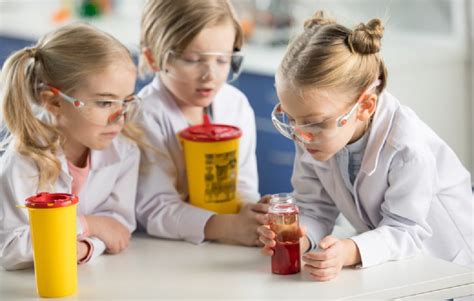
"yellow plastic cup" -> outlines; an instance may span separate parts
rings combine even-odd
[[[181,131],[178,135],[183,147],[186,166],[189,195],[189,200],[192,205],[222,214],[237,213],[240,209],[240,201],[237,194],[238,157],[239,143],[242,132],[238,127],[218,124],[205,124],[193,126]]]
[[[77,254],[76,231],[76,208],[78,201],[78,197],[70,194],[52,193],[40,193],[31,197],[26,200],[26,207],[28,208],[34,259],[37,292],[40,297],[62,297],[72,295],[77,292]]]

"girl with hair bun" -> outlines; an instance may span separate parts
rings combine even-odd
[[[439,137],[411,110],[386,91],[387,71],[379,53],[384,30],[381,20],[374,19],[352,30],[329,19],[321,11],[305,23],[305,30],[290,44],[276,75],[276,88],[280,102],[275,107],[272,114],[273,123],[280,133],[295,141],[296,152],[292,182],[303,225],[306,231],[301,231],[301,249],[305,265],[303,271],[310,279],[325,281],[335,278],[344,266],[370,267],[385,262],[404,258],[423,253],[464,265],[473,265],[473,237],[472,216],[474,211],[471,193],[471,177],[449,146]],[[337,216],[342,213],[358,232],[347,240],[331,236]],[[272,255],[275,243],[275,235],[267,225],[258,228],[260,239],[265,245],[261,251],[266,255]]]

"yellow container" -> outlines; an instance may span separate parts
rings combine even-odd
[[[55,193],[51,194],[47,193],[40,193],[31,197],[26,200],[26,207],[28,208],[34,259],[35,274],[36,278],[37,292],[40,297],[62,297],[72,295],[77,292],[77,253],[76,230],[76,208],[78,200],[77,196],[66,194]]]
[[[234,126],[214,124],[204,124],[190,127],[180,132],[178,135],[183,147],[185,159],[190,203],[195,206],[216,212],[222,214],[237,213],[240,209],[240,203],[237,193],[238,157],[239,142],[241,135],[240,129]]]

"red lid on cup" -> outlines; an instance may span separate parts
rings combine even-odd
[[[203,124],[189,127],[181,131],[179,134],[180,137],[187,140],[202,142],[212,142],[225,141],[240,138],[242,134],[241,130],[237,127],[228,125],[216,124]]]
[[[78,203],[78,198],[76,195],[64,193],[51,193],[43,192],[33,196],[27,198],[25,203],[26,207],[31,208],[53,208],[64,207]]]

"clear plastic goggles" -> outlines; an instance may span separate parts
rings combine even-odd
[[[173,79],[184,82],[193,82],[206,80],[210,77],[214,78],[223,79],[227,82],[231,82],[238,78],[241,71],[243,59],[243,54],[240,52],[184,52],[169,51],[166,56],[164,66],[162,72]]]
[[[56,95],[58,95],[78,109],[83,117],[92,123],[101,126],[105,126],[117,123],[123,118],[125,122],[126,122],[134,118],[138,112],[141,101],[139,97],[134,95],[127,99],[123,100],[106,99],[94,100],[80,100],[72,97],[65,94],[55,87],[48,85],[44,85]]]
[[[283,111],[279,102],[274,108],[272,114],[272,121],[277,130],[284,136],[290,139],[299,141],[308,144],[317,144],[335,137],[338,133],[339,129],[344,126],[348,119],[356,110],[358,104],[354,105],[351,111],[341,116],[335,120],[332,118],[319,123],[314,123],[302,125],[296,125],[294,120]]]
[[[280,103],[276,104],[271,114],[272,121],[275,127],[281,134],[289,139],[301,142],[305,144],[318,144],[329,140],[337,136],[340,129],[346,125],[349,119],[357,110],[360,104],[367,94],[380,84],[380,80],[377,80],[366,89],[360,96],[357,101],[353,106],[351,110],[336,118],[329,118],[321,122],[301,125],[296,125],[295,120],[283,111]]]

